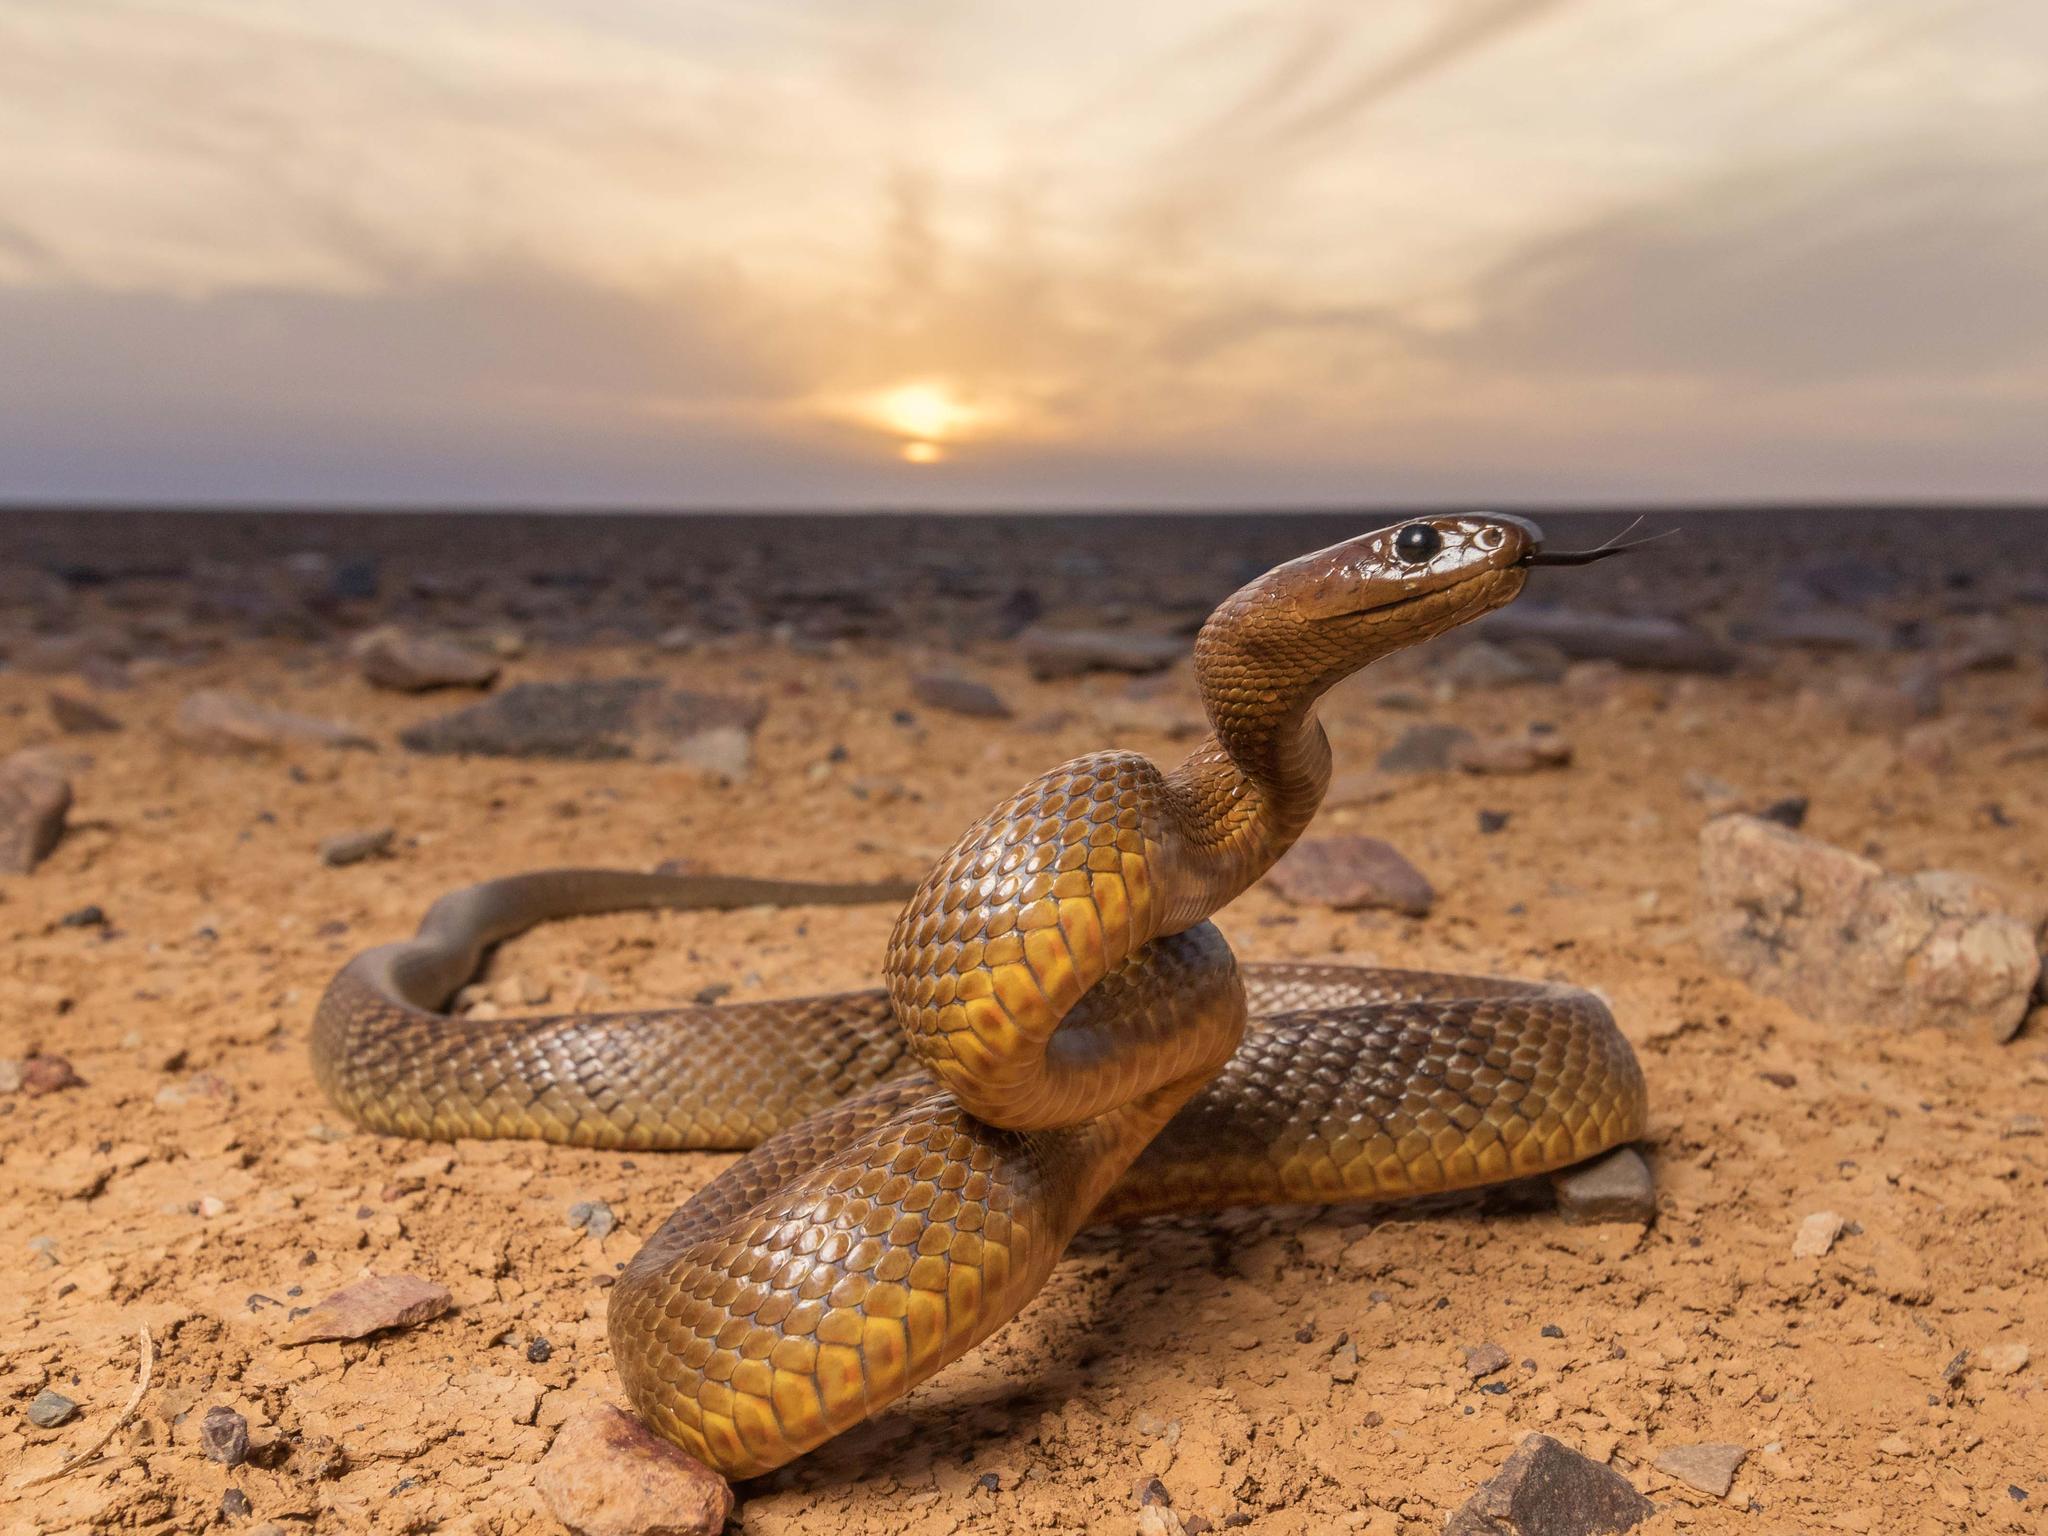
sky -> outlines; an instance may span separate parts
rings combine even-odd
[[[1094,506],[1520,504],[2048,497],[2048,4],[2009,0],[1034,0],[0,0],[0,500],[678,506]]]

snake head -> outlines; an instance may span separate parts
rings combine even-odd
[[[1421,517],[1381,528],[1281,566],[1252,585],[1264,589],[1263,598],[1302,627],[1355,637],[1378,653],[1418,642],[1508,602],[1521,591],[1528,567],[1543,549],[1541,531],[1527,520],[1505,514],[1470,513]]]

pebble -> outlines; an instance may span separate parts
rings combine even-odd
[[[2016,914],[2002,894],[1969,876],[1931,872],[1908,877],[1891,876],[1867,859],[1753,817],[1733,815],[1710,820],[1703,829],[1695,930],[1703,951],[1721,970],[1821,1021],[1906,1029],[1935,1026],[2002,1042],[2020,1027],[2042,967],[2034,936],[2037,923]]]
[[[1465,1350],[1465,1368],[1469,1376],[1475,1380],[1494,1374],[1506,1368],[1511,1362],[1511,1358],[1506,1350],[1492,1340]]]
[[[1322,906],[1336,911],[1388,908],[1419,917],[1428,914],[1436,895],[1427,878],[1384,840],[1359,834],[1308,840],[1298,843],[1269,871],[1265,882],[1289,903]]]
[[[1719,1498],[1726,1498],[1732,1487],[1735,1473],[1748,1454],[1745,1446],[1723,1443],[1701,1443],[1670,1448],[1658,1454],[1654,1462],[1656,1469],[1691,1487]]]
[[[578,761],[682,761],[732,768],[744,773],[753,735],[767,709],[762,700],[673,689],[648,676],[519,684],[482,703],[417,724],[401,733],[400,742],[409,750],[425,754]]]
[[[1440,723],[1421,723],[1409,726],[1395,742],[1381,753],[1375,764],[1381,773],[1413,774],[1448,771],[1455,753],[1475,740],[1474,734],[1462,726]]]
[[[62,732],[69,735],[107,734],[120,731],[123,727],[119,720],[90,701],[68,693],[53,690],[47,697],[47,705],[54,724]]]
[[[171,722],[173,736],[192,749],[216,754],[271,750],[291,745],[313,745],[351,749],[375,749],[375,741],[346,724],[276,709],[224,690],[206,689],[185,697]]]
[[[442,1315],[453,1302],[448,1287],[410,1275],[371,1276],[328,1295],[299,1320],[285,1341],[297,1345],[326,1340],[361,1338],[383,1329],[412,1327]]]
[[[231,1468],[240,1465],[247,1460],[249,1448],[249,1426],[244,1416],[224,1404],[209,1407],[202,1420],[199,1432],[199,1446],[207,1459]]]
[[[1720,675],[1734,671],[1741,659],[1737,653],[1704,632],[1675,618],[1649,616],[1625,617],[1563,607],[1522,603],[1488,616],[1475,627],[1487,640],[1537,642],[1550,645],[1572,661],[1606,660],[1630,668]]]
[[[928,707],[971,718],[1008,719],[1013,717],[1013,710],[994,689],[981,682],[950,674],[920,674],[912,680],[913,693],[918,702]]]
[[[1493,1478],[1484,1483],[1444,1526],[1444,1536],[1610,1536],[1633,1529],[1654,1513],[1655,1507],[1617,1472],[1545,1434],[1533,1433],[1524,1438]]]
[[[1544,769],[1567,767],[1573,759],[1573,748],[1567,739],[1552,729],[1538,726],[1521,735],[1467,740],[1456,745],[1450,755],[1452,763],[1462,771],[1474,774],[1524,774]]]
[[[247,1519],[252,1512],[252,1505],[246,1494],[241,1489],[230,1487],[223,1493],[218,1510],[223,1518],[237,1521]]]
[[[1550,1176],[1559,1213],[1567,1223],[1578,1225],[1636,1222],[1646,1223],[1654,1219],[1657,1210],[1654,1180],[1646,1162],[1635,1148],[1622,1146],[1595,1160]]]
[[[2010,1342],[1987,1346],[1976,1352],[1976,1360],[1984,1368],[1998,1375],[2013,1375],[2025,1368],[2030,1358],[2030,1349],[2025,1343]]]
[[[1793,1256],[1799,1258],[1820,1258],[1828,1253],[1845,1225],[1844,1218],[1832,1211],[1818,1211],[1803,1218],[1795,1235],[1792,1247]]]
[[[375,829],[339,834],[321,840],[318,850],[321,863],[331,867],[342,867],[388,855],[395,836],[395,828],[383,827]]]
[[[96,904],[89,904],[67,913],[59,919],[58,927],[71,929],[93,927],[103,927],[107,925],[108,919],[104,909]]]
[[[397,626],[381,626],[358,637],[350,649],[362,677],[372,685],[389,690],[412,693],[452,687],[486,688],[499,677],[500,665],[494,657],[441,637],[414,633]]]
[[[600,1200],[578,1201],[571,1205],[568,1212],[568,1223],[572,1228],[581,1229],[602,1242],[617,1226],[617,1217],[607,1202]]]
[[[565,1421],[538,1467],[534,1484],[553,1515],[580,1536],[713,1536],[722,1530],[733,1505],[733,1494],[724,1479],[613,1406],[588,1407]]]
[[[36,1427],[50,1429],[58,1427],[69,1421],[77,1412],[76,1401],[45,1387],[30,1403],[27,1410],[27,1417]]]
[[[1191,644],[1181,637],[1134,630],[1033,628],[1020,633],[1017,640],[1033,678],[1042,681],[1069,678],[1095,671],[1111,671],[1139,675],[1165,670],[1190,654]]]
[[[530,1363],[545,1364],[552,1358],[553,1346],[545,1337],[536,1336],[527,1343],[525,1351],[526,1358]]]
[[[18,1088],[30,1097],[39,1097],[81,1086],[83,1082],[67,1058],[50,1054],[36,1054],[20,1062]]]
[[[72,803],[72,786],[53,754],[31,750],[16,753],[0,761],[0,874],[28,875],[53,852],[62,838]]]
[[[1476,639],[1458,648],[1437,669],[1437,677],[1459,688],[1494,689],[1531,684],[1547,684],[1562,681],[1568,662],[1562,650],[1542,642],[1510,645],[1484,639]]]

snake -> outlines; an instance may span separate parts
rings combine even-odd
[[[671,1215],[615,1278],[608,1307],[609,1350],[628,1397],[648,1427],[732,1480],[765,1474],[884,1410],[1007,1323],[1043,1288],[1071,1239],[1087,1224],[1251,1204],[1329,1204],[1443,1193],[1568,1168],[1645,1134],[1646,1084],[1629,1044],[1600,998],[1575,985],[1336,963],[1239,963],[1211,918],[1290,849],[1312,821],[1333,769],[1317,701],[1351,673],[1510,602],[1537,564],[1580,564],[1614,551],[1546,552],[1536,525],[1501,513],[1410,518],[1272,568],[1220,603],[1194,640],[1194,669],[1211,732],[1170,771],[1133,751],[1097,751],[1043,773],[979,819],[913,888],[594,869],[546,870],[486,882],[440,899],[412,939],[367,950],[346,963],[320,1001],[310,1042],[317,1081],[341,1111],[369,1130],[422,1138],[525,1137],[606,1149],[748,1149]],[[545,920],[605,911],[900,900],[877,987],[840,994],[626,1012],[467,1018],[442,1011],[496,943]]]

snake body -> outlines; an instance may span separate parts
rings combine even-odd
[[[1642,1074],[1603,1004],[1575,987],[1331,964],[1239,965],[1209,918],[1284,854],[1313,817],[1331,770],[1315,700],[1344,675],[1513,599],[1542,546],[1524,521],[1476,513],[1385,528],[1276,568],[1223,602],[1197,637],[1196,670],[1214,733],[1171,772],[1127,751],[1090,754],[1034,780],[975,824],[909,896],[890,936],[882,989],[804,999],[605,1015],[461,1021],[438,1011],[492,944],[542,919],[626,908],[875,899],[875,889],[597,871],[550,871],[491,882],[442,899],[413,940],[360,954],[330,986],[317,1014],[312,1051],[320,1084],[343,1110],[371,1129],[425,1137],[518,1136],[617,1148],[752,1147],[658,1229],[617,1279],[609,1309],[610,1346],[629,1395],[652,1427],[732,1478],[771,1470],[877,1412],[1010,1320],[1040,1288],[1075,1232],[1091,1221],[1246,1203],[1379,1199],[1463,1188],[1562,1167],[1641,1135],[1646,1109]]]

